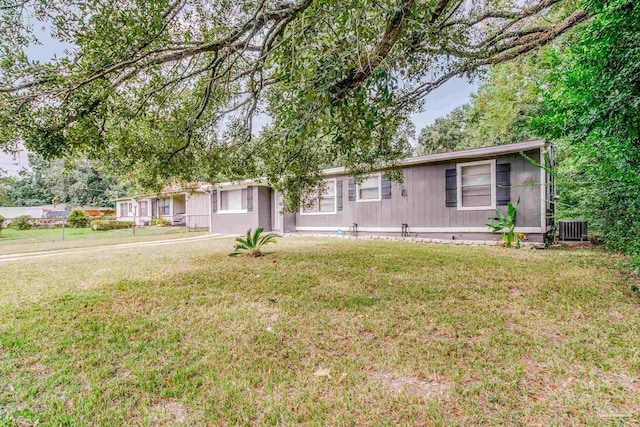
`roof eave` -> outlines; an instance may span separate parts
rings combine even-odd
[[[487,147],[435,154],[406,158],[399,161],[399,165],[404,166],[408,166],[440,162],[460,159],[484,157],[506,154],[516,153],[544,147],[547,144],[545,139],[532,140],[516,143]],[[338,167],[334,168],[329,168],[322,171],[324,175],[340,175],[348,172],[348,169],[344,167]]]

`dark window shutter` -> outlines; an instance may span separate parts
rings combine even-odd
[[[447,169],[445,172],[445,183],[446,203],[446,207],[457,207],[457,174],[456,169]]]
[[[496,204],[499,206],[503,206],[507,205],[510,201],[510,189],[511,184],[510,179],[510,163],[503,164],[496,164]]]
[[[217,190],[212,190],[211,197],[212,208],[212,212],[217,212]]]
[[[381,187],[382,185],[381,191],[382,199],[390,199],[391,197],[391,181],[387,179],[383,178],[381,180]]]
[[[246,201],[247,211],[249,211],[249,212],[253,210],[253,188],[252,186],[248,186],[247,188],[246,195],[247,200]]]
[[[338,179],[336,182],[336,202],[338,212],[343,210],[343,189],[342,180]]]
[[[349,177],[349,201],[355,201],[356,199],[356,186],[355,179],[351,177]]]

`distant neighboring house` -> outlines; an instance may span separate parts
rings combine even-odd
[[[153,217],[160,215],[175,223],[200,228],[207,228],[216,233],[240,234],[251,228],[263,227],[268,231],[324,234],[346,233],[371,234],[470,240],[494,240],[500,237],[490,232],[486,224],[495,211],[520,198],[516,221],[517,231],[526,233],[531,241],[541,242],[551,224],[554,210],[552,177],[546,170],[553,168],[553,149],[543,139],[511,144],[407,158],[400,162],[404,175],[404,183],[400,185],[383,178],[383,170],[373,173],[357,183],[343,167],[324,170],[326,191],[311,207],[301,209],[295,213],[283,213],[280,207],[282,196],[264,180],[259,179],[211,184],[200,183],[194,188],[177,186],[159,194],[118,199],[118,219],[134,219],[139,223],[146,223]]]
[[[45,205],[30,207],[0,207],[0,214],[8,220],[19,217],[19,216],[28,215],[34,218],[45,218],[49,219],[58,218],[65,218],[70,214],[72,210],[78,210],[87,213],[89,216],[97,218],[107,216],[115,216],[116,212],[115,209],[108,207],[84,206],[79,206],[74,208],[70,211],[63,204],[48,204],[50,205]]]

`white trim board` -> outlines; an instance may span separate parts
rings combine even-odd
[[[329,212],[319,212],[321,211],[313,212],[315,211],[307,212],[304,211],[304,207],[300,206],[299,214],[304,216],[323,215],[333,215],[337,214],[337,177],[332,179],[328,179],[323,182],[328,183],[333,183],[333,196],[334,206],[333,211]],[[319,208],[320,200],[321,199],[317,199],[318,206]]]
[[[398,166],[407,166],[463,159],[472,159],[482,157],[486,157],[527,151],[539,148],[544,148],[546,141],[542,139],[538,140],[534,140],[516,143],[451,152],[412,157],[398,161]],[[349,172],[347,168],[343,167],[335,167],[322,170],[323,175],[343,175]]]
[[[484,160],[471,162],[459,163],[456,164],[456,172],[457,198],[456,209],[459,211],[486,210],[496,210],[496,159],[491,159],[489,160]],[[463,206],[463,197],[462,168],[473,166],[478,166],[481,165],[490,165],[490,206]]]
[[[377,191],[378,189],[378,194],[377,198],[371,199],[361,199],[360,197],[361,183],[356,183],[356,203],[376,202],[380,202],[382,199],[382,173],[377,173],[368,176],[362,179],[377,178],[378,184]]]
[[[426,233],[493,233],[488,227],[412,227],[410,226],[408,231],[411,233],[413,232]],[[348,226],[297,226],[295,231],[336,231],[340,230],[345,231],[349,231],[352,229]],[[357,230],[363,232],[387,232],[391,233],[396,232],[400,233],[402,231],[402,227],[358,227]],[[516,227],[514,231],[524,233],[543,233],[542,229],[539,227]]]

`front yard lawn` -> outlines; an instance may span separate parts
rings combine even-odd
[[[114,251],[92,260],[78,255],[2,265],[0,290],[0,425],[355,425],[637,425],[640,421],[640,298],[630,278],[617,271],[615,259],[599,251],[544,251],[372,241],[284,238],[264,258],[229,258],[232,239],[213,240],[144,249]]]
[[[135,237],[131,229],[127,229],[103,231],[94,231],[89,228],[64,228],[64,240],[62,240],[62,228],[57,228],[18,230],[4,228],[0,233],[0,255],[70,248],[95,246],[151,240],[164,237],[188,237],[183,233],[204,232],[203,230],[189,230],[183,227],[145,227],[136,229]]]

